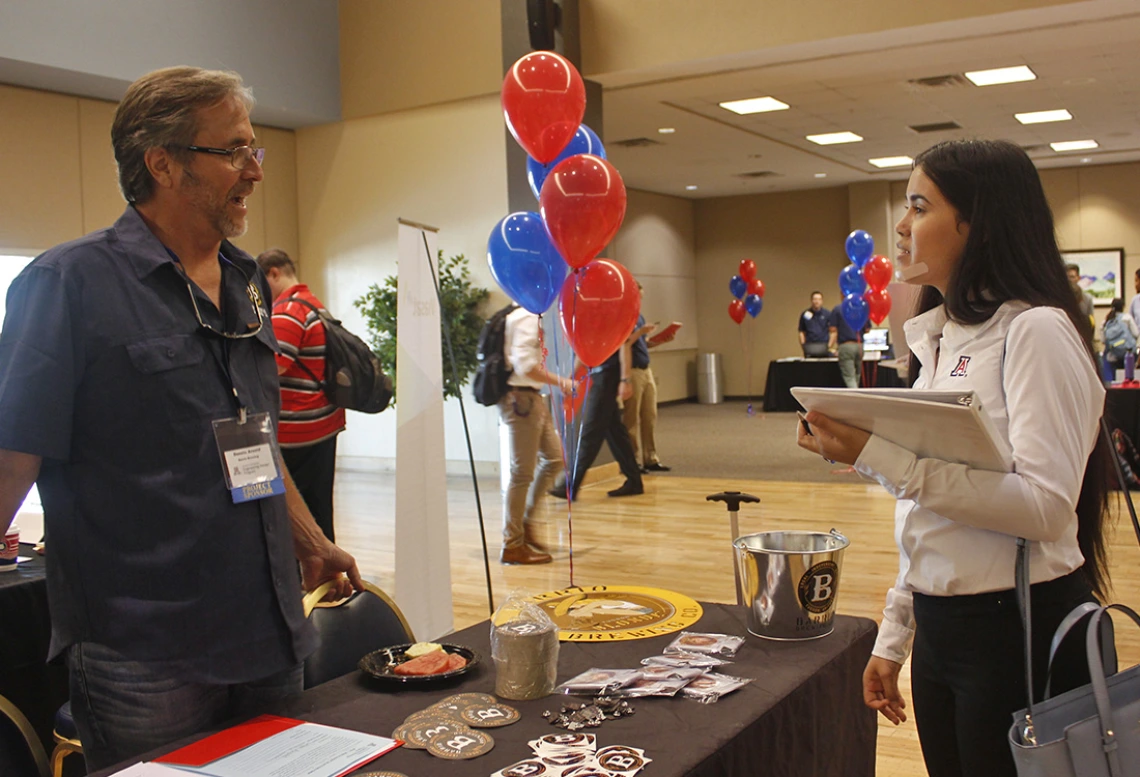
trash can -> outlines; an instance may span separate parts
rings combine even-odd
[[[717,353],[698,353],[697,358],[697,381],[698,403],[703,404],[717,404],[723,402],[723,372],[721,354]]]

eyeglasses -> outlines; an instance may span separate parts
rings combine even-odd
[[[184,148],[191,151],[228,157],[233,168],[239,171],[245,170],[254,159],[261,166],[265,155],[265,148],[242,145],[227,149],[221,148],[191,145]]]
[[[264,317],[261,294],[251,278],[239,267],[231,263],[247,280],[246,293],[254,309],[258,322],[255,328],[243,333],[235,333],[218,330],[206,323],[202,319],[190,280],[184,276],[195,316],[200,327],[209,332],[226,339],[233,340],[243,339],[258,336],[264,325]]]

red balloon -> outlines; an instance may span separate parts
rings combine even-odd
[[[581,268],[595,258],[613,238],[620,227],[625,215],[627,197],[624,183],[616,168],[604,159],[590,154],[579,154],[565,159],[552,169],[543,185],[539,197],[541,215],[556,248],[570,267]]]
[[[738,274],[746,281],[751,281],[755,278],[756,272],[756,267],[754,261],[749,259],[745,259],[740,261]]]
[[[760,280],[755,278],[749,281],[748,280],[747,294],[751,295],[753,294],[763,298],[765,291],[764,283]]]
[[[517,141],[529,155],[542,164],[547,164],[554,160],[576,133],[584,115],[586,97],[582,78],[574,66],[559,54],[549,51],[536,51],[521,57],[509,70],[504,80],[501,93],[501,101],[507,126]]]
[[[864,298],[868,304],[869,308],[869,316],[872,322],[877,325],[887,318],[891,308],[891,298],[889,292],[885,287],[880,289],[868,289],[864,294]]]
[[[735,323],[740,324],[742,323],[746,315],[746,310],[744,302],[740,300],[733,300],[729,305],[728,310],[729,316]]]
[[[893,276],[894,268],[890,259],[881,255],[875,255],[866,262],[862,269],[862,273],[869,289],[878,291],[886,288]]]
[[[639,314],[640,294],[632,274],[623,266],[607,259],[597,259],[569,275],[562,286],[559,309],[563,330],[577,357],[589,367],[599,366],[617,350],[633,330]]]

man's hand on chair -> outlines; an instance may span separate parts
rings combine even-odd
[[[334,585],[322,601],[336,601],[346,598],[352,594],[354,589],[359,591],[364,589],[364,584],[353,556],[331,542],[326,542],[311,554],[299,559],[304,590],[314,591],[327,581],[334,581]]]

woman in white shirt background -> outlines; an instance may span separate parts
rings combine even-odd
[[[1108,585],[1103,527],[1107,506],[1108,448],[1098,435],[1105,394],[1098,376],[1090,320],[1081,313],[1068,283],[1054,235],[1053,220],[1037,172],[1024,150],[1005,141],[967,140],[940,143],[916,157],[907,190],[908,210],[897,226],[900,275],[923,286],[915,315],[904,328],[919,373],[914,389],[974,391],[1013,453],[1014,472],[1000,473],[928,458],[816,413],[807,414],[814,436],[798,429],[800,447],[852,465],[896,496],[896,538],[900,551],[900,573],[888,596],[881,628],[863,679],[865,702],[896,724],[906,720],[906,703],[897,687],[901,667],[910,653],[915,718],[928,772],[936,777],[1016,774],[1007,738],[1012,713],[1026,705],[1023,636],[1013,588],[1017,537],[1029,539],[1036,697],[1043,695],[1049,643],[1056,626],[1075,605],[1103,595]],[[1080,638],[1067,642],[1054,664],[1051,689],[1054,694],[1089,681]]]

